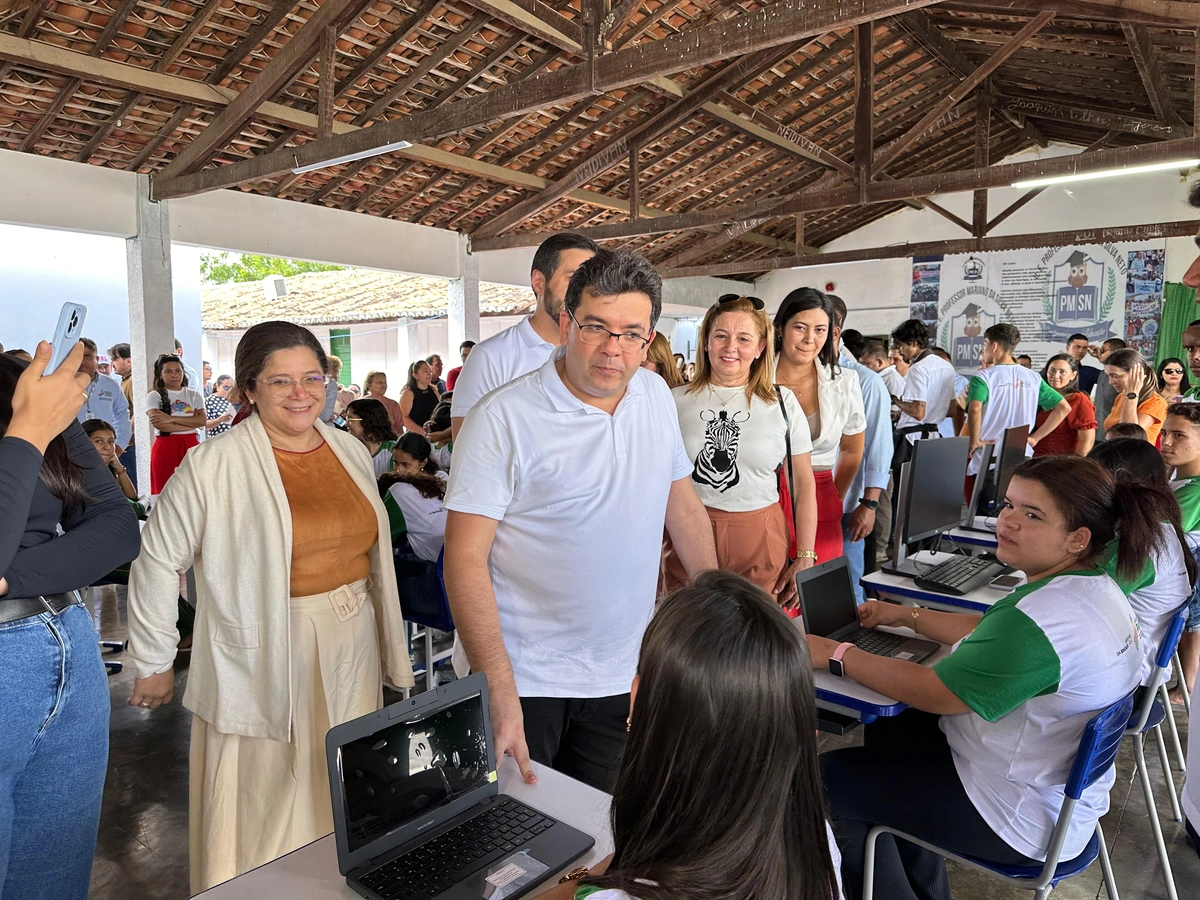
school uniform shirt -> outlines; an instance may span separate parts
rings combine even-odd
[[[1142,683],[1147,684],[1154,667],[1155,658],[1170,621],[1179,608],[1192,595],[1192,587],[1189,581],[1184,554],[1188,552],[1180,542],[1172,526],[1165,523],[1161,526],[1164,547],[1152,551],[1141,572],[1131,579],[1123,579],[1116,574],[1117,545],[1115,541],[1107,549],[1102,566],[1124,591],[1138,619],[1143,654]]]
[[[498,522],[488,564],[503,637],[520,697],[593,698],[628,693],[644,631],[654,611],[667,500],[672,483],[691,474],[670,392],[662,378],[639,368],[612,415],[580,401],[568,390],[554,364],[565,352],[560,349],[538,369],[491,392],[471,411],[455,444],[454,463],[444,504],[448,510],[488,517]],[[454,660],[457,672],[465,661],[461,655]]]
[[[929,351],[925,351],[910,367],[905,379],[904,392],[898,396],[907,403],[921,401],[925,403],[924,416],[919,420],[902,411],[897,426],[898,430],[924,424],[936,425],[944,419],[955,396],[954,383],[955,371],[949,363]],[[914,433],[907,436],[914,441],[919,435]]]
[[[1169,485],[1174,492],[1181,511],[1181,521],[1183,530],[1189,534],[1200,531],[1200,476],[1172,480]]]
[[[1097,713],[1126,696],[1141,682],[1142,657],[1135,615],[1119,586],[1099,569],[1064,573],[1021,586],[989,608],[972,633],[954,646],[952,654],[933,666],[938,678],[973,712],[941,716],[940,725],[951,748],[956,770],[967,795],[990,828],[1013,849],[1033,859],[1042,860],[1064,797],[1064,789],[1086,722]],[[1061,857],[1068,860],[1080,854],[1094,832],[1096,821],[1106,812],[1115,774],[1112,769],[1082,794],[1067,834]]]
[[[780,390],[787,413],[787,426],[778,402],[768,403],[756,395],[747,403],[745,388],[723,388],[709,385],[692,392],[685,383],[671,391],[693,487],[706,507],[727,512],[747,512],[763,509],[779,501],[777,470],[787,455],[785,433],[790,434],[792,455],[811,452],[812,446],[808,425],[801,407],[793,392],[785,388]]]
[[[438,497],[426,497],[412,484],[405,482],[397,482],[390,487],[383,501],[391,520],[393,507],[403,514],[408,540],[416,556],[424,560],[436,562],[444,545],[446,521],[446,511],[443,499]]]
[[[815,470],[829,470],[835,466],[842,436],[861,434],[867,429],[862,395],[857,374],[851,370],[838,368],[837,372],[832,372],[825,366],[817,364],[818,411],[818,434],[811,434],[812,448],[812,465]]]
[[[1017,364],[996,365],[980,370],[970,379],[967,395],[968,404],[978,400],[982,405],[980,439],[984,441],[1000,441],[1008,428],[1028,426],[1032,434],[1038,409],[1051,410],[1064,398],[1036,373]],[[983,451],[979,448],[968,463],[968,475],[978,474]],[[1033,448],[1026,446],[1026,457],[1033,456]]]
[[[393,463],[392,454],[396,441],[382,441],[378,449],[371,457],[374,472],[377,479],[385,473],[391,470]]]
[[[514,325],[475,345],[457,378],[452,399],[452,418],[463,418],[490,392],[514,379],[538,369],[544,365],[556,347],[541,338],[533,329],[530,316]]]
[[[168,390],[168,398],[170,405],[169,415],[176,416],[191,416],[198,412],[205,412],[204,398],[198,390],[185,387],[178,391]],[[161,398],[158,391],[150,391],[147,395],[147,409],[161,409]],[[197,434],[200,429],[188,429],[190,430],[172,432],[172,434]]]
[[[87,388],[85,404],[77,415],[77,421],[82,423],[90,419],[100,419],[110,424],[113,428],[118,451],[122,450],[130,443],[132,435],[130,407],[122,387],[111,377],[96,373]]]
[[[959,402],[959,398],[965,398],[969,383],[969,378],[956,372],[954,378],[954,384],[955,396],[947,415],[938,425],[938,432],[940,436],[947,438],[955,437],[954,420],[951,414],[955,404]]]
[[[1156,443],[1166,416],[1167,402],[1159,393],[1153,393],[1145,400],[1139,403],[1137,411],[1139,416],[1144,415],[1149,416],[1152,420],[1150,425],[1145,428],[1149,442]],[[1121,412],[1126,401],[1124,393],[1116,396],[1112,404],[1111,409],[1104,421],[1104,428],[1106,432],[1120,421]]]

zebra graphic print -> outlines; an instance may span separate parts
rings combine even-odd
[[[737,466],[738,443],[740,438],[740,424],[750,418],[749,412],[735,412],[731,418],[727,411],[702,410],[701,420],[706,422],[704,445],[696,457],[693,472],[691,477],[694,482],[708,486],[720,492],[724,492],[739,484],[740,476]]]

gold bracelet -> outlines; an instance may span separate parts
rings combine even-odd
[[[583,865],[575,868],[568,872],[559,879],[558,883],[563,884],[580,879],[589,875],[590,873],[589,869]]]
[[[817,561],[818,557],[816,552],[812,550],[803,550],[797,552],[796,559],[811,559],[815,562]]]
[[[914,632],[919,632],[918,626],[920,611],[918,607],[913,607],[910,626]]]

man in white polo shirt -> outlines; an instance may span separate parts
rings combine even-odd
[[[563,232],[546,239],[535,253],[531,269],[531,287],[536,299],[536,307],[532,314],[515,325],[475,345],[464,359],[454,390],[451,409],[452,436],[456,439],[468,412],[490,391],[543,365],[560,341],[560,317],[568,284],[575,270],[599,249],[593,241],[579,234]]]
[[[919,320],[911,319],[904,322],[891,332],[892,346],[909,365],[902,396],[892,395],[892,402],[901,412],[896,428],[895,451],[893,457],[893,476],[898,484],[898,467],[910,459],[913,441],[937,433],[939,424],[946,418],[951,403],[955,396],[954,367],[930,350],[930,340],[927,326]]]
[[[611,791],[627,728],[631,687],[643,632],[653,614],[664,524],[689,575],[717,566],[709,517],[690,483],[692,464],[684,449],[673,400],[664,380],[641,369],[661,307],[661,280],[649,262],[631,253],[602,250],[579,267],[569,284],[559,325],[562,346],[537,369],[491,392],[473,407],[460,434],[446,497],[445,580],[457,631],[471,669],[488,675],[497,751],[513,756],[530,784],[535,781],[529,757],[601,789]]]

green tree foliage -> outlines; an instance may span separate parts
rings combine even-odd
[[[346,267],[258,255],[219,252],[214,254],[202,254],[200,264],[202,281],[209,284],[222,285],[234,282],[260,281],[268,275],[281,275],[286,277],[308,272],[340,271]]]

